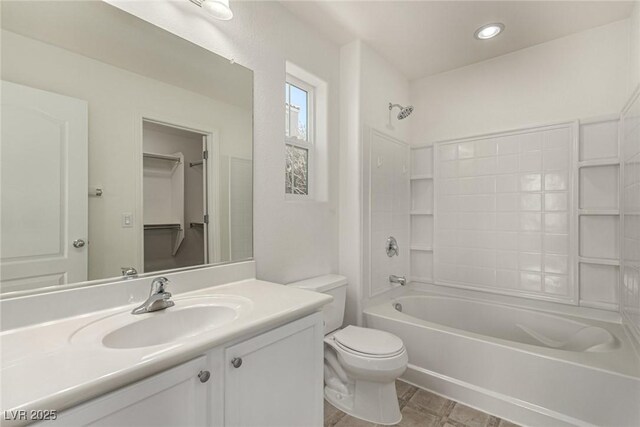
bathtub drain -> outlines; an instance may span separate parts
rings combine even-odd
[[[396,310],[400,312],[402,312],[402,305],[400,303],[396,303],[393,305],[395,309]]]

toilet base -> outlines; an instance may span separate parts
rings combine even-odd
[[[387,425],[393,425],[399,423],[402,419],[395,386],[395,382],[385,384],[360,380],[356,380],[352,394],[345,395],[325,385],[324,392],[326,400],[334,406],[351,416],[376,424]]]

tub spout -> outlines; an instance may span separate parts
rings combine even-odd
[[[389,278],[390,283],[397,283],[403,286],[407,285],[406,284],[406,280],[405,276],[402,276],[390,275]]]

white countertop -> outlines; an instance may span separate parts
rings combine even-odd
[[[116,313],[129,311],[138,304],[123,306],[11,330],[0,333],[1,368],[0,373],[0,407],[1,411],[16,410],[62,410],[144,378],[203,354],[209,349],[246,335],[270,329],[312,313],[331,301],[331,296],[253,279],[178,294],[175,299],[198,296],[217,296],[226,295],[246,298],[251,301],[251,308],[230,323],[175,344],[129,349],[112,349],[99,345],[99,337],[96,337],[96,345],[71,341],[71,337],[77,330],[90,323]]]

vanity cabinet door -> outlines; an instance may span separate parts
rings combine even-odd
[[[198,374],[202,371],[206,371],[206,357],[200,357],[191,361],[78,406],[59,414],[58,419],[47,424],[53,426],[140,426],[207,426],[207,403],[209,399],[209,385],[212,379],[202,382]]]
[[[225,349],[224,425],[228,427],[271,426],[283,427],[290,426],[301,427],[323,425],[323,327],[321,313],[316,313],[309,316]]]

